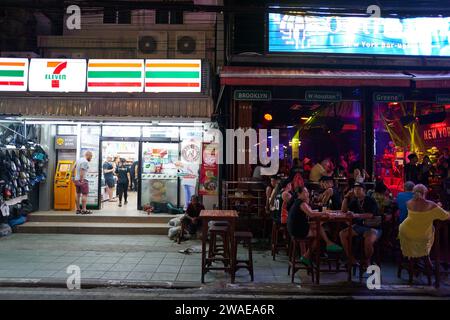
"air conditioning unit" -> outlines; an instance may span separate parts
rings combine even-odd
[[[83,59],[87,58],[87,55],[85,53],[81,52],[76,52],[58,51],[51,51],[48,58],[63,59]]]
[[[186,58],[190,59],[191,58],[201,59],[206,57],[206,39],[205,32],[176,31],[175,34],[175,58],[181,59]]]
[[[137,58],[167,58],[168,46],[168,33],[163,31],[155,31],[151,32],[147,31],[139,34],[137,41]]]
[[[34,52],[8,52],[4,51],[6,52],[1,52],[0,56],[2,57],[9,58],[39,58],[40,56]]]

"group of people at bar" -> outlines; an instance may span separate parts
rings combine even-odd
[[[427,200],[428,187],[419,180],[405,182],[403,191],[394,197],[382,179],[376,180],[374,185],[366,182],[370,177],[356,160],[349,166],[343,156],[340,163],[336,165],[329,159],[325,159],[305,170],[305,162],[295,159],[289,173],[283,177],[279,175],[271,177],[266,190],[266,211],[277,225],[286,225],[290,237],[303,239],[313,237],[324,243],[326,252],[342,252],[352,259],[351,263],[354,267],[363,262],[363,268],[372,264],[375,243],[381,240],[383,234],[397,232],[391,239],[399,239],[402,252],[405,257],[415,258],[429,255],[434,240],[433,221],[449,219],[449,213],[442,208],[443,204]],[[328,210],[339,211],[344,214],[351,213],[372,215],[371,219],[354,219],[352,225],[342,226],[334,238],[330,235],[334,234],[326,222],[317,227],[317,223],[312,223],[313,219]],[[357,237],[363,241],[363,260],[358,260],[350,253],[349,232],[352,238]],[[318,247],[312,247],[300,258],[301,263],[312,266],[311,254]],[[443,155],[441,162],[447,161],[448,169],[448,152]],[[342,178],[346,178],[344,187],[338,183]],[[386,229],[385,221],[390,221],[390,228]]]

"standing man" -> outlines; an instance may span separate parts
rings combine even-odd
[[[107,189],[108,197],[109,197],[108,201],[110,202],[114,202],[113,197],[113,190],[115,185],[114,174],[114,168],[112,162],[112,156],[108,156],[104,164],[103,165],[103,170],[104,178]]]
[[[76,188],[76,214],[91,214],[92,212],[86,209],[88,193],[89,193],[89,183],[87,179],[86,179],[89,168],[89,164],[94,154],[90,151],[86,151],[83,157],[78,160],[74,168],[75,172],[75,181],[74,181]],[[80,208],[80,196],[81,198],[81,211]]]
[[[418,160],[419,162],[418,156],[414,153],[408,154],[408,158],[410,162],[404,166],[404,175],[405,181],[411,181],[416,184],[420,183],[419,182],[419,173]]]
[[[121,157],[119,165],[116,168],[116,174],[118,178],[117,186],[119,199],[119,207],[122,207],[122,197],[124,197],[124,204],[128,204],[128,189],[131,185],[131,182],[130,169],[126,164],[126,159],[122,158]]]

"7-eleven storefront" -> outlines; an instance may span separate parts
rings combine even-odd
[[[52,182],[59,160],[77,160],[88,150],[94,153],[88,175],[90,189],[88,204],[91,209],[104,209],[104,201],[108,200],[102,168],[108,157],[118,157],[126,159],[128,165],[136,168],[133,186],[136,197],[133,209],[140,209],[149,203],[170,203],[175,207],[184,207],[187,199],[193,194],[203,195],[203,200],[208,208],[217,205],[217,192],[213,190],[205,191],[202,173],[202,149],[209,140],[206,131],[214,125],[211,121],[213,102],[210,92],[209,66],[207,62],[195,60],[92,60],[0,59],[0,67],[14,72],[0,72],[0,80],[9,85],[2,85],[0,96],[0,110],[1,120],[4,125],[13,123],[22,125],[26,128],[37,128],[39,142],[49,152],[48,177],[47,182],[41,185],[39,199],[39,210],[52,210],[54,203],[54,187]],[[72,142],[66,145],[54,143],[58,139]],[[1,79],[3,75],[7,75],[8,79]],[[13,82],[10,77],[16,77]]]

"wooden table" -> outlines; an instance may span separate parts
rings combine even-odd
[[[347,214],[340,211],[328,211],[317,217],[311,219],[316,222],[317,233],[317,237],[319,237],[319,229],[321,224],[325,222],[330,223],[344,223],[348,225],[348,227],[352,227],[354,219],[366,219],[374,217],[372,214],[357,214],[353,213]],[[349,252],[348,261],[346,270],[339,269],[331,271],[334,273],[339,272],[348,272],[347,279],[351,283],[352,277],[352,266],[351,261],[353,260],[352,245],[353,235],[352,237],[352,232],[348,232],[348,239],[347,237]],[[320,249],[315,253],[316,261],[315,271],[316,273],[316,284],[319,284],[320,280],[320,272],[330,272],[330,270],[324,269],[320,269]]]
[[[445,221],[435,221],[435,239],[433,247],[435,254],[435,279],[436,277],[435,285],[436,289],[440,287],[440,281],[441,273],[449,275],[448,274],[450,273],[448,269],[449,265],[449,244],[448,231],[450,223],[450,219]],[[441,248],[445,249],[444,250],[444,260],[446,271],[441,272]],[[441,242],[441,234],[442,238],[443,242]]]
[[[236,224],[238,216],[238,212],[234,210],[201,210],[199,217],[202,222],[202,269],[201,282],[204,283],[204,278],[206,273],[211,270],[223,270],[228,271],[232,274],[233,259],[232,252],[234,252],[234,233],[236,228]],[[213,267],[209,266],[206,256],[206,245],[208,234],[208,223],[211,221],[228,221],[230,225],[230,246],[231,250],[230,255],[230,262],[228,266],[220,267]]]

